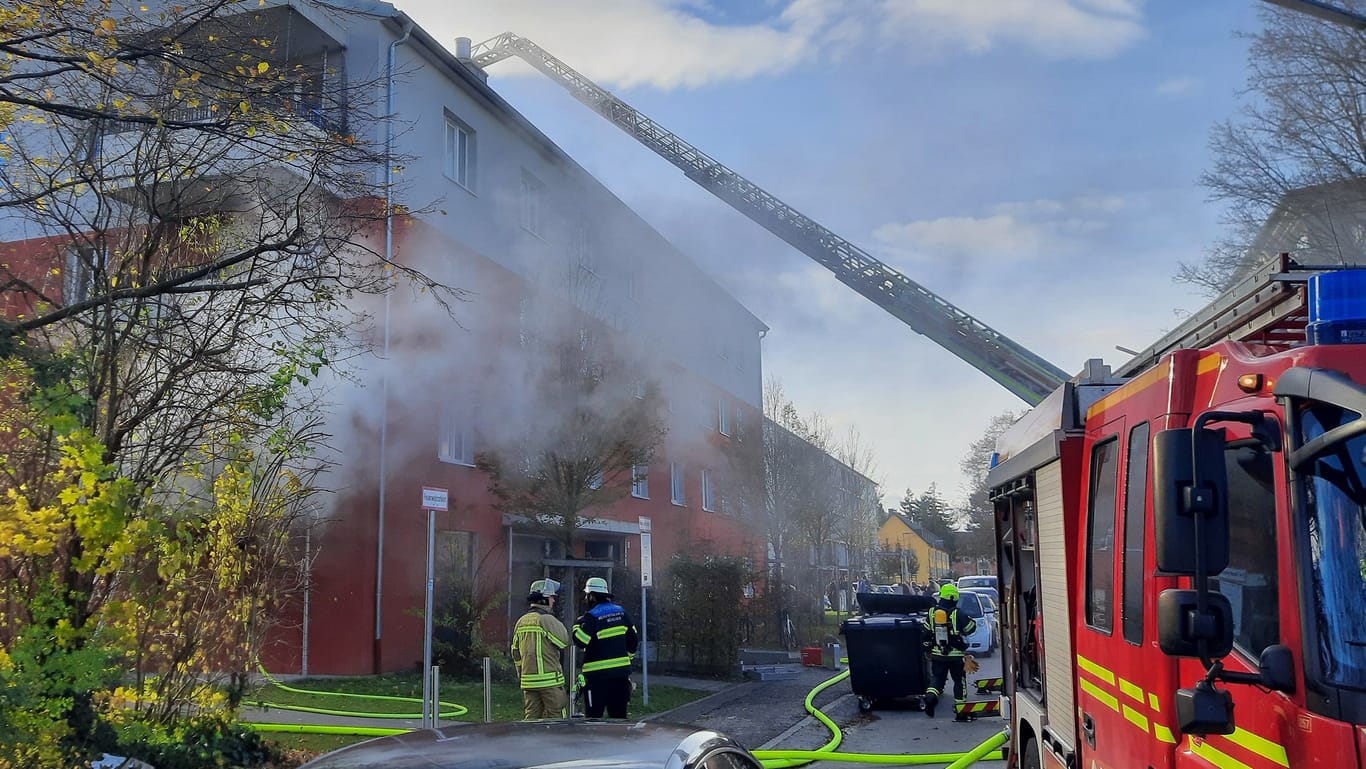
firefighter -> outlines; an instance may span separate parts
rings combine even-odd
[[[627,702],[631,692],[630,667],[638,646],[638,635],[632,619],[622,606],[616,603],[605,579],[593,576],[585,583],[584,594],[588,609],[579,618],[573,628],[574,645],[584,648],[582,671],[585,688],[585,714],[591,718],[601,718],[605,712],[609,718],[627,718]]]
[[[927,615],[924,624],[924,647],[930,658],[931,670],[931,681],[925,696],[925,713],[933,719],[937,702],[949,676],[953,678],[955,703],[955,721],[970,721],[964,710],[966,702],[966,679],[965,660],[967,648],[966,638],[976,631],[975,620],[957,608],[959,592],[954,584],[948,583],[939,588],[939,601]]]
[[[532,582],[528,596],[528,610],[515,625],[511,653],[515,665],[518,669],[524,702],[525,720],[565,717],[568,700],[560,652],[569,646],[569,634],[562,622],[552,614],[560,585],[556,580],[545,579]]]

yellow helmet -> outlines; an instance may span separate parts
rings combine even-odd
[[[948,600],[957,601],[960,597],[960,593],[957,587],[951,583],[947,583],[942,585],[939,591],[939,598]]]

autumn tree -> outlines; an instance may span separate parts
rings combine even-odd
[[[1292,251],[1305,264],[1358,264],[1366,247],[1366,103],[1361,75],[1366,55],[1366,39],[1356,30],[1283,8],[1263,5],[1261,30],[1249,37],[1247,99],[1239,115],[1215,126],[1210,143],[1216,160],[1201,179],[1214,199],[1225,203],[1226,236],[1213,247],[1202,262],[1183,265],[1178,277],[1215,294],[1229,286],[1235,278],[1279,251]],[[1366,10],[1362,0],[1347,0],[1340,5],[1358,11]]]
[[[369,349],[358,295],[423,288],[447,302],[456,294],[374,248],[400,191],[377,180],[395,159],[374,143],[377,83],[336,72],[339,49],[303,51],[288,35],[293,8],[214,0],[171,7],[44,1],[0,8],[0,132],[0,230],[8,241],[0,267],[0,361],[5,367],[0,476],[0,690],[24,695],[0,700],[0,765],[74,765],[120,738],[112,728],[133,718],[155,725],[227,712],[276,609],[304,583],[297,538],[315,506],[327,403],[312,385],[323,368],[339,369]],[[225,700],[211,686],[223,670],[237,674]]]

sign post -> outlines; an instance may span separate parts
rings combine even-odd
[[[425,600],[422,728],[435,728],[440,706],[432,702],[433,692],[431,671],[432,663],[434,575],[435,565],[435,513],[448,511],[448,489],[423,486],[422,491],[422,507],[428,514]]]
[[[641,570],[641,600],[642,604],[640,621],[641,639],[643,704],[649,705],[649,690],[648,667],[649,660],[648,633],[648,614],[647,593],[653,583],[651,541],[651,518],[642,516],[639,518]]]

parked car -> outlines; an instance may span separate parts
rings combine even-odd
[[[991,599],[970,591],[961,591],[958,603],[959,610],[964,612],[974,619],[976,623],[976,631],[966,639],[969,653],[990,653],[995,647],[996,630],[992,619],[986,615],[984,600]]]
[[[984,616],[991,625],[992,629],[991,651],[998,647],[1000,642],[1000,618],[996,601],[994,595],[995,591],[988,588],[974,588],[963,591],[976,594],[982,605]]]
[[[956,585],[960,590],[968,588],[988,587],[994,590],[998,590],[999,588],[997,575],[971,575],[962,577],[957,580]]]
[[[998,592],[995,588],[987,587],[969,587],[961,589],[984,594],[990,596],[995,603],[999,603],[1000,600]]]
[[[571,766],[587,769],[762,769],[758,760],[745,748],[725,734],[688,726],[642,722],[566,719],[562,720],[455,725],[372,739],[328,753],[304,765],[301,769],[465,769],[469,767],[497,767],[501,769],[530,769]]]

